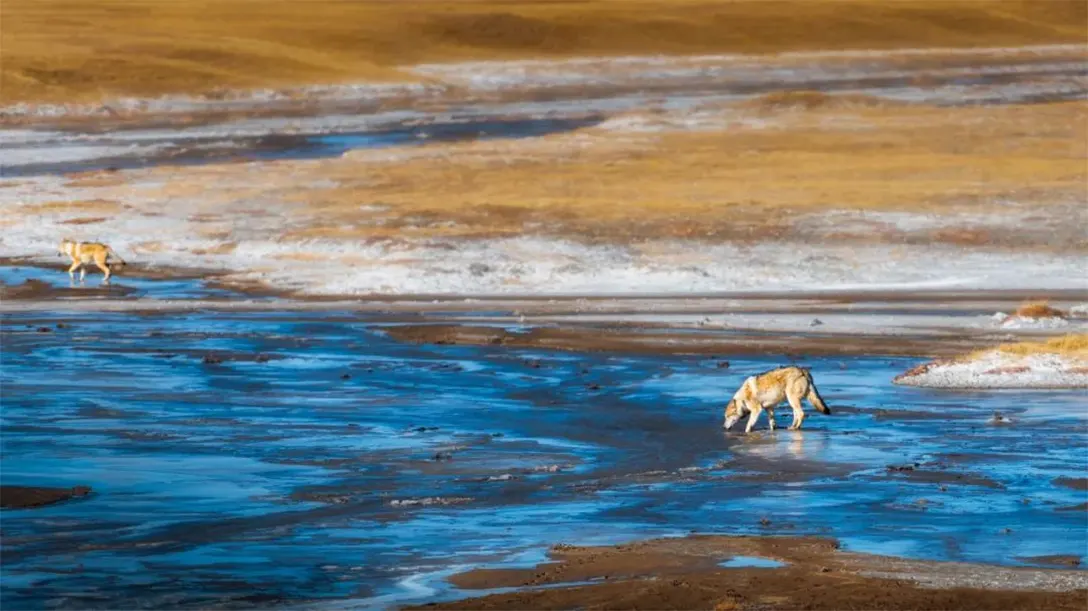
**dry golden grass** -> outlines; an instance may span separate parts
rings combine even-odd
[[[581,2],[512,0],[62,0],[4,0],[0,25],[0,86],[4,102],[97,100],[122,95],[157,95],[167,93],[200,93],[220,88],[276,87],[302,84],[404,79],[395,67],[416,62],[588,55],[775,51],[809,49],[998,46],[1085,41],[1088,15],[1083,0],[739,0],[728,2],[685,0],[588,0]]]
[[[1068,315],[1063,311],[1051,306],[1046,302],[1034,302],[1024,304],[1018,307],[1014,314],[1016,316],[1026,318],[1064,318]]]
[[[1049,354],[1078,359],[1088,359],[1088,334],[1071,334],[1039,342],[1024,342],[1009,344],[1002,344],[996,348],[1001,353],[1017,356],[1027,356]]]
[[[652,238],[762,239],[786,234],[799,214],[828,210],[995,213],[995,202],[1031,202],[1046,221],[1047,205],[1082,201],[1088,173],[1083,160],[1088,152],[1088,104],[1067,103],[1013,107],[939,109],[919,107],[865,109],[845,114],[835,109],[806,112],[794,117],[781,117],[789,129],[749,129],[640,135],[556,136],[530,141],[494,141],[431,146],[395,160],[383,161],[384,152],[374,150],[316,165],[314,174],[337,182],[336,188],[295,189],[292,197],[316,219],[302,233],[307,236],[369,237],[477,235],[554,234],[609,240]],[[1024,227],[1012,226],[1004,237],[989,231],[935,229],[934,241],[968,244],[998,239],[1028,240],[1038,221]],[[1071,217],[1058,224],[1067,227],[1068,236],[1047,233],[1036,242],[1063,248],[1082,238],[1083,217]],[[379,213],[359,213],[360,202],[382,202],[389,210]],[[878,223],[870,232],[874,242],[884,238]],[[385,219],[383,226],[365,222],[374,217]],[[812,233],[803,227],[794,229],[801,237]]]

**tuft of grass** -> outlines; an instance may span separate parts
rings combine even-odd
[[[254,88],[414,79],[397,68],[423,62],[551,57],[721,53],[759,53],[820,49],[1019,46],[1035,44],[1082,43],[1088,36],[1088,6],[1081,0],[740,0],[719,3],[702,0],[582,0],[577,2],[524,0],[4,0],[0,26],[0,87],[4,103],[95,101],[133,95],[200,94],[224,88]]]
[[[1044,300],[1039,302],[1033,302],[1024,304],[1018,307],[1013,315],[1023,318],[1067,318],[1067,313],[1051,306]]]

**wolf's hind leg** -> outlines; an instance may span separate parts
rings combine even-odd
[[[95,258],[95,265],[104,273],[104,277],[103,282],[107,284],[110,282],[111,271],[109,267],[106,262],[106,257]]]
[[[793,420],[788,430],[799,430],[801,427],[805,416],[801,402],[801,396],[793,393],[788,393],[787,398],[793,412]]]

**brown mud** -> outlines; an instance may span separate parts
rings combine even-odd
[[[605,547],[556,546],[549,552],[553,561],[532,568],[476,570],[453,576],[450,581],[462,589],[527,588],[596,582],[589,585],[522,590],[447,603],[425,605],[414,609],[710,609],[721,611],[756,609],[966,609],[1083,610],[1088,597],[1083,572],[998,567],[955,563],[913,562],[884,557],[840,552],[834,540],[817,538],[692,536]],[[721,568],[720,563],[736,556],[772,559],[786,565],[778,568]]]
[[[71,489],[28,486],[0,486],[0,508],[9,509],[20,509],[46,506],[76,498],[84,497],[91,493],[91,488],[86,486],[76,486]]]
[[[758,353],[787,356],[804,354],[822,356],[870,355],[889,356],[925,356],[957,353],[967,347],[997,342],[968,333],[938,337],[915,337],[851,334],[799,334],[743,330],[727,335],[703,336],[647,326],[630,326],[626,328],[600,328],[584,326],[556,327],[537,327],[522,331],[509,331],[501,328],[463,325],[420,324],[391,327],[385,331],[394,339],[424,344],[449,345],[493,345],[524,348],[540,348],[587,352],[612,352],[642,354],[686,354],[729,355]]]

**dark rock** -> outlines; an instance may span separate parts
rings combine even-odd
[[[493,268],[491,266],[481,263],[473,263],[469,265],[469,271],[473,276],[480,277],[486,274],[491,272]]]
[[[204,356],[202,360],[203,364],[210,365],[220,364],[223,362],[222,358],[210,354]]]

